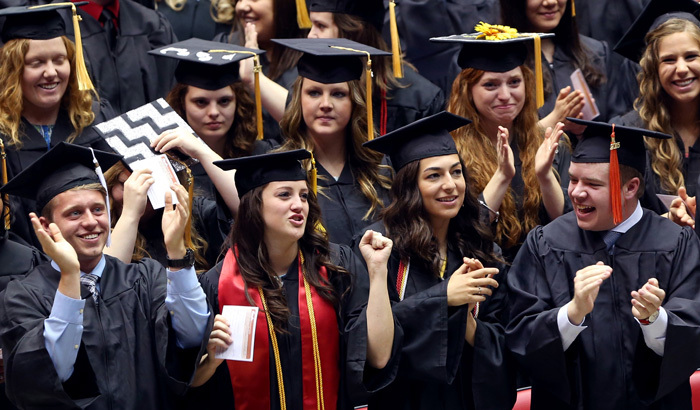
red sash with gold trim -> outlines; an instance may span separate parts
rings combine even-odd
[[[252,362],[227,360],[237,410],[270,410],[270,382],[269,357],[270,341],[264,309],[257,288],[249,288],[248,293],[259,309],[255,334],[254,358]],[[322,371],[322,386],[325,408],[331,410],[336,409],[340,382],[339,365],[339,332],[335,309],[310,286]],[[303,405],[305,409],[319,408],[316,393],[317,389],[312,336],[311,332],[312,324],[307,304],[301,263],[299,263],[299,281],[298,302],[301,328],[303,388]],[[250,305],[245,294],[244,281],[240,273],[233,253],[230,249],[225,257],[218,287],[218,295],[220,311],[226,305]],[[321,268],[320,273],[323,278],[327,278],[326,268]]]

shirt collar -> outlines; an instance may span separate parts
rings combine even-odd
[[[90,272],[80,272],[81,276],[81,277],[89,273],[94,275],[100,278],[102,274],[106,264],[106,260],[103,254],[100,260],[93,270]],[[60,269],[56,262],[52,260],[51,265],[55,270],[60,272]]]
[[[625,233],[641,220],[643,213],[642,208],[638,200],[637,205],[635,211],[624,221],[618,225],[611,230],[615,232]]]

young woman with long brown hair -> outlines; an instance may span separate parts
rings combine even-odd
[[[365,145],[388,155],[396,172],[391,191],[392,201],[383,212],[381,221],[368,228],[381,232],[393,240],[394,246],[388,262],[389,293],[393,312],[404,334],[397,376],[390,386],[374,394],[369,401],[369,408],[416,409],[473,409],[484,408],[511,409],[515,396],[511,370],[504,349],[505,269],[488,227],[480,221],[480,207],[469,183],[468,173],[449,132],[470,123],[464,118],[444,112],[416,122],[370,142]]]
[[[382,54],[380,50],[347,40],[304,39],[283,41],[287,44],[305,51],[298,66],[300,76],[295,82],[290,103],[280,124],[286,139],[283,149],[307,149],[313,153],[318,171],[319,203],[322,209],[323,224],[332,242],[350,245],[354,235],[367,225],[376,220],[378,213],[386,203],[390,184],[389,167],[382,164],[383,156],[361,145],[375,135],[368,136],[368,115],[366,106],[364,88],[359,81],[363,71],[363,65],[358,53],[344,49],[362,50]],[[328,49],[334,54],[345,54],[345,56],[324,56]],[[346,48],[341,50],[332,46]],[[318,49],[319,56],[314,55]]]
[[[319,230],[320,210],[315,194],[307,181],[307,170],[300,162],[311,157],[307,150],[293,150],[220,162],[223,169],[237,169],[235,179],[241,202],[239,214],[229,236],[230,249],[224,260],[200,279],[214,311],[218,313],[227,305],[258,306],[252,362],[228,361],[222,366],[223,360],[215,357],[217,351],[233,343],[229,320],[218,314],[209,340],[208,353],[197,372],[193,385],[203,387],[191,389],[190,397],[197,409],[211,405],[253,409],[309,409],[314,408],[353,409],[350,386],[361,381],[365,366],[382,370],[389,362],[395,338],[394,325],[386,287],[386,261],[391,249],[391,242],[378,233],[367,233],[361,245],[370,275],[348,247],[329,244],[326,234]]]

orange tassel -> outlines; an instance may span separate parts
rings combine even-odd
[[[262,108],[260,86],[260,81],[259,77],[262,70],[258,54],[254,58],[254,75],[255,93],[256,113],[257,135],[257,140],[262,140],[264,137],[263,125]]]
[[[571,0],[571,16],[574,17],[576,16],[575,1],[576,0]]]
[[[615,132],[614,130],[615,126],[613,123],[612,128],[610,150],[610,165],[609,180],[611,200],[611,204],[613,215],[614,224],[617,225],[622,222],[621,185],[620,180],[620,172],[617,151],[621,144],[615,141]]]
[[[373,83],[372,81],[373,73],[371,69],[371,60],[368,55],[366,75],[366,95],[367,117],[368,132],[367,136],[367,140],[373,140],[374,138],[373,109],[373,97],[372,93]]]
[[[535,65],[536,87],[536,102],[537,108],[541,108],[544,104],[543,78],[542,65],[541,39],[539,35],[534,35],[534,59]]]
[[[390,18],[390,31],[392,54],[393,73],[396,78],[403,78],[403,69],[401,61],[402,54],[396,18],[395,9],[396,4],[393,0],[389,2]]]

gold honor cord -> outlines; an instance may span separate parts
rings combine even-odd
[[[309,316],[311,326],[313,346],[313,351],[315,370],[316,389],[317,401],[317,409],[321,410],[325,410],[325,406],[323,394],[323,381],[321,361],[318,343],[318,338],[313,303],[309,284],[304,274],[304,258],[302,252],[299,250],[299,256],[304,285]]]
[[[390,16],[390,30],[392,53],[392,59],[394,76],[397,78],[403,78],[403,68],[401,62],[401,57],[402,53],[401,48],[398,30],[395,10],[396,4],[394,0],[391,0],[389,4]]]
[[[575,1],[576,0],[571,0],[571,16],[574,17],[576,16]]]
[[[6,193],[2,195],[3,205],[2,210],[5,230],[10,230],[10,218],[9,197]],[[4,186],[8,182],[5,147],[2,139],[0,139],[0,150],[2,174],[2,182]]]
[[[68,2],[64,2],[62,3],[51,3],[29,7],[29,9],[38,9],[46,7],[61,6],[71,6],[72,10],[72,17],[75,40],[76,52],[76,77],[79,86],[79,90],[84,91],[90,91],[95,92],[94,86],[91,81],[85,65],[82,43],[82,38],[79,23],[82,19],[77,13],[77,9],[74,3]]]
[[[267,306],[266,300],[262,288],[258,287],[259,294],[264,308],[267,322],[269,335],[272,343],[274,356],[280,401],[281,410],[286,410],[286,400],[284,384],[279,349],[275,331]]]
[[[373,77],[371,56],[369,52],[340,46],[329,46],[332,48],[365,54],[367,56],[366,73],[366,91],[367,121],[368,130],[367,135],[367,140],[374,140],[373,110],[372,85],[372,77]]]
[[[209,53],[239,53],[253,55],[254,66],[253,70],[254,74],[254,87],[256,110],[257,138],[258,140],[262,140],[264,136],[263,126],[262,109],[260,86],[260,81],[259,76],[262,71],[262,68],[258,54],[250,51],[236,50],[214,49],[216,50],[208,50]]]
[[[299,254],[299,259],[306,296],[308,310],[312,333],[316,388],[317,402],[317,410],[325,410],[325,405],[323,395],[323,381],[317,331],[313,303],[309,285],[304,273],[304,258],[300,249]],[[282,410],[286,410],[286,400],[279,349],[275,331],[267,306],[266,300],[262,288],[258,286],[258,289],[265,312],[269,333],[272,343],[275,362],[280,400]]]
[[[446,272],[447,261],[447,257],[446,255],[444,260],[442,260],[442,262],[440,272],[440,278],[444,278],[445,270]]]

